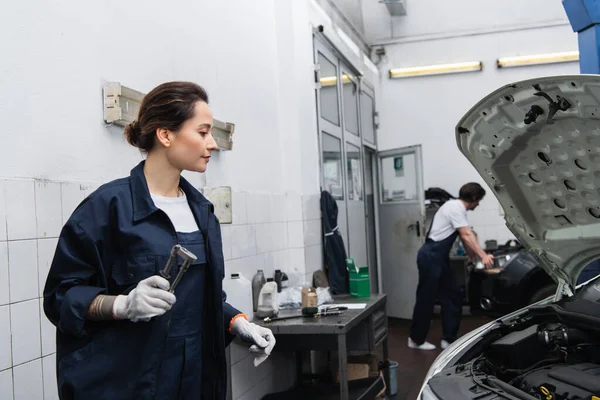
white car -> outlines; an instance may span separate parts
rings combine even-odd
[[[484,98],[461,119],[456,128],[456,137],[459,148],[481,175],[503,207],[507,225],[525,247],[538,258],[542,266],[558,284],[557,293],[552,297],[503,317],[469,333],[456,341],[437,358],[429,370],[419,396],[421,400],[460,400],[525,399],[564,400],[587,399],[600,400],[600,279],[593,279],[576,288],[577,277],[585,266],[600,256],[600,76],[577,75],[548,77],[524,81],[502,87]]]

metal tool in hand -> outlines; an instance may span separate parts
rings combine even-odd
[[[170,272],[178,257],[179,256],[184,260],[173,282],[170,286],[169,292],[173,293],[175,289],[181,280],[183,275],[188,269],[191,264],[197,260],[197,257],[191,252],[182,246],[177,244],[171,249],[170,256],[164,268],[160,273],[162,277],[168,280],[170,279]]]

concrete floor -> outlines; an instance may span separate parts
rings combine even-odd
[[[439,315],[435,315],[428,337],[428,341],[435,344],[439,348],[433,351],[421,351],[407,348],[407,342],[411,320],[389,319],[388,342],[389,340],[389,355],[390,359],[398,362],[398,394],[392,398],[395,400],[414,400],[416,399],[425,376],[431,364],[440,353],[439,344],[441,333],[441,321]],[[470,316],[463,316],[460,328],[460,336],[492,320],[482,316]]]

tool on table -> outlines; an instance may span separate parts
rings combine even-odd
[[[348,307],[344,306],[328,306],[330,307],[325,307],[320,311],[322,312],[337,311],[341,311],[348,310]]]
[[[325,311],[319,312],[317,307],[306,307],[302,309],[302,315],[295,315],[283,317],[273,318],[268,317],[263,319],[263,322],[267,323],[274,322],[291,319],[302,318],[311,318],[323,317],[328,316],[339,315],[343,313],[343,311]]]
[[[170,272],[179,255],[184,260],[173,282],[170,286],[169,292],[173,293],[175,289],[181,280],[183,275],[188,269],[191,264],[197,260],[197,257],[191,252],[182,246],[178,244],[171,249],[170,256],[163,270],[159,272],[162,277],[168,280],[170,279]]]

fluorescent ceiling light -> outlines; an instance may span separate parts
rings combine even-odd
[[[482,62],[479,61],[475,62],[469,62],[446,64],[403,68],[389,69],[389,78],[401,78],[419,76],[435,75],[444,74],[457,73],[477,71],[481,71],[483,66]]]
[[[320,78],[320,82],[321,86],[332,86],[336,85],[337,81],[337,77],[335,76],[328,76]],[[350,78],[347,74],[343,74],[342,76],[342,80],[343,84],[351,82]]]
[[[140,106],[145,94],[120,84],[119,82],[108,82],[103,85],[104,111],[103,119],[105,123],[125,127],[137,118]],[[225,122],[213,118],[213,127],[212,134],[220,150],[232,150],[232,136],[235,130],[235,126],[233,123]]]
[[[571,51],[569,52],[551,53],[534,55],[510,57],[505,57],[497,59],[497,67],[500,68],[516,67],[523,66],[556,63],[579,61],[579,51]]]

